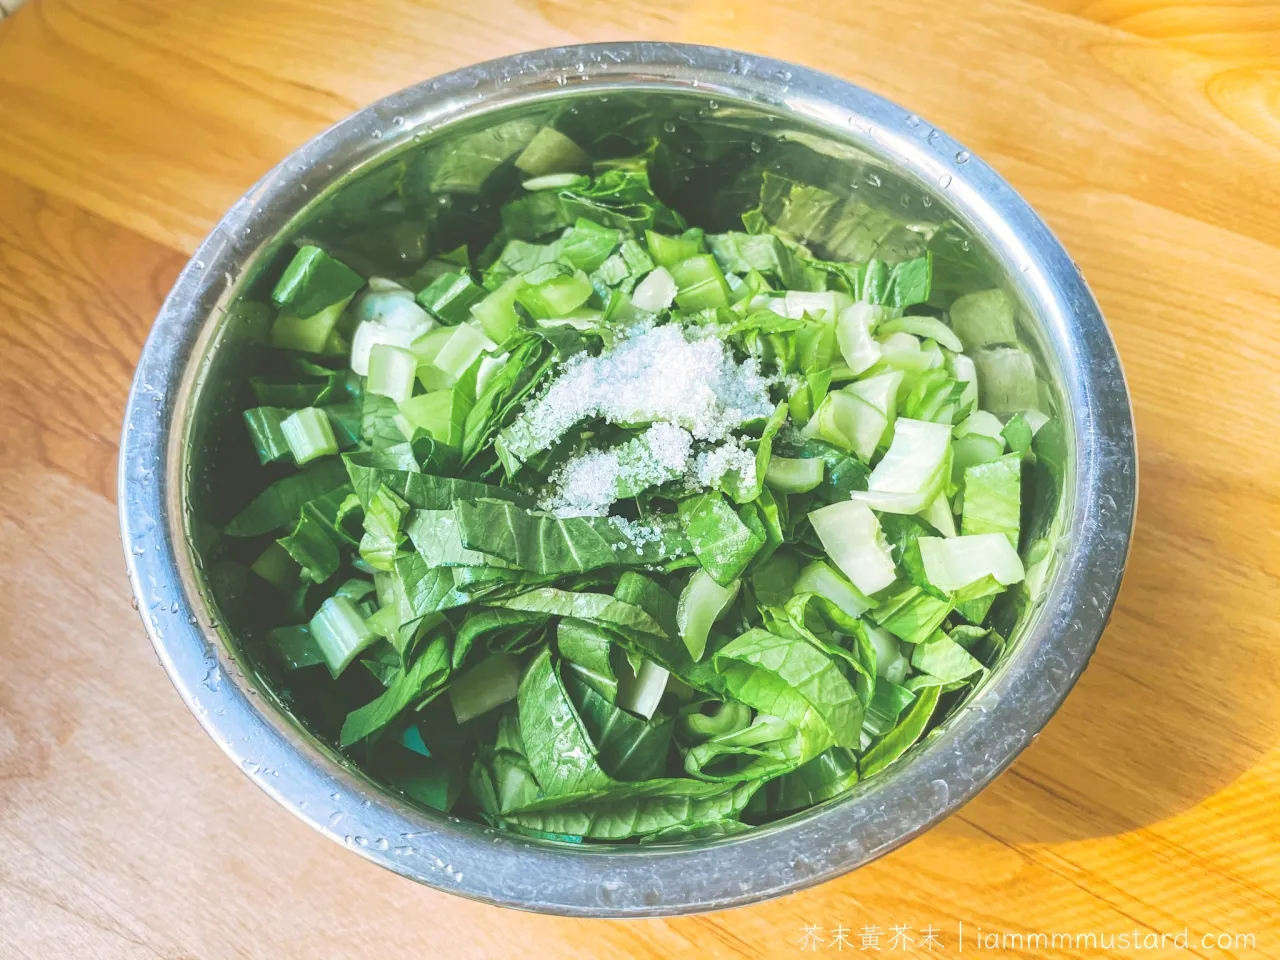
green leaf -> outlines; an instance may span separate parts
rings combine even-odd
[[[344,542],[338,533],[330,517],[326,517],[322,500],[307,503],[302,506],[297,523],[290,534],[276,541],[300,566],[306,576],[316,583],[323,583],[335,573],[341,561],[341,552]]]
[[[940,694],[940,687],[930,687],[921,691],[911,707],[893,730],[872,745],[862,756],[859,763],[860,773],[864,779],[883,769],[899,757],[919,739],[933,714]]]
[[[341,262],[331,257],[318,247],[309,245],[300,249],[275,286],[272,297],[278,306],[291,305],[299,317],[308,318],[333,305],[348,299],[365,284],[365,279]]]
[[[668,636],[660,623],[642,609],[605,594],[568,591],[547,587],[530,591],[501,601],[497,604],[506,609],[588,620],[608,627],[630,630],[661,638]]]
[[[367,509],[379,487],[384,485],[414,508],[426,510],[449,510],[456,500],[496,499],[527,503],[525,496],[515,489],[498,487],[472,481],[402,470],[393,470],[372,464],[368,454],[350,454],[342,458],[355,492]]]
[[[556,353],[539,339],[534,338],[512,350],[507,360],[487,384],[468,414],[463,429],[462,448],[464,461],[468,462],[491,442],[501,429],[515,416],[517,408],[534,388],[550,371],[556,359]]]
[[[619,840],[642,835],[651,835],[672,827],[735,817],[745,806],[759,786],[757,782],[714,783],[681,778],[652,780],[642,783],[623,783],[604,789],[536,801],[508,812],[508,819],[519,825],[553,833],[573,834],[600,840]]]
[[[783,813],[805,808],[843,794],[853,787],[859,779],[858,758],[850,749],[836,746],[828,749],[793,771],[785,774],[768,784],[766,797],[770,813]]]
[[[546,795],[550,797],[605,789],[613,782],[596,761],[595,748],[558,674],[549,648],[544,648],[529,665],[521,681],[518,694],[520,728],[530,766]],[[569,833],[580,832],[572,830],[557,831]]]
[[[380,485],[364,514],[364,534],[360,542],[360,556],[376,570],[390,571],[393,567],[395,558],[400,552],[399,548],[404,539],[404,519],[409,510],[407,503],[384,485]]]
[[[1008,444],[1011,451],[1025,457],[1031,452],[1034,438],[1034,432],[1029,422],[1021,413],[1017,413],[1005,424],[1002,430],[1002,435]]]
[[[915,695],[911,690],[894,683],[883,677],[876,677],[874,693],[865,713],[863,729],[872,736],[882,736],[891,731],[902,712],[914,699]]]
[[[761,713],[745,728],[708,739],[686,750],[684,761],[685,770],[692,776],[708,780],[754,780],[771,779],[797,767],[801,763],[807,740],[802,733],[786,721]]]
[[[256,536],[287,527],[297,522],[301,508],[306,503],[321,497],[347,484],[346,472],[337,460],[325,460],[273,482],[227,524],[225,531],[229,536],[242,537]]]
[[[388,725],[407,707],[441,691],[450,674],[450,660],[449,643],[445,636],[439,635],[422,651],[409,669],[399,671],[380,697],[350,713],[343,725],[340,740],[344,747],[363,739]]]
[[[268,406],[261,406],[243,411],[243,415],[247,429],[261,464],[293,459],[293,455],[281,426],[295,411],[291,409]]]
[[[575,673],[600,696],[611,703],[617,699],[618,681],[611,660],[614,634],[590,621],[573,618],[562,618],[557,625],[556,648],[563,659],[565,668]]]
[[[463,545],[461,528],[454,510],[412,510],[407,527],[407,533],[415,548],[429,566],[506,566],[505,561],[481,552],[469,549]]]
[[[680,523],[692,549],[701,564],[719,585],[727,586],[741,575],[765,542],[765,538],[748,527],[720,493],[709,492],[681,500],[679,507]]]
[[[927,641],[916,644],[911,656],[911,665],[917,669],[936,678],[943,683],[948,683],[968,679],[983,669],[981,663],[972,657],[966,650],[941,631],[937,631]]]
[[[615,780],[642,781],[659,775],[664,767],[674,724],[674,717],[658,715],[646,722],[619,708],[598,693],[579,674],[570,673],[566,685],[579,715],[597,751],[597,759],[602,769]]]
[[[470,595],[455,588],[454,567],[429,567],[420,555],[415,553],[398,556],[395,562],[395,572],[403,582],[407,604],[417,618],[467,604],[474,600]]]
[[[856,491],[866,491],[870,468],[854,455],[820,440],[808,439],[796,454],[802,458],[819,458],[825,463],[823,482],[815,489],[816,496],[826,502],[833,503],[849,499],[849,493]]]
[[[1021,508],[1021,476],[1022,458],[1017,452],[992,461],[969,466],[964,472],[964,497],[960,533],[967,535],[990,533],[1003,533],[1013,546],[1017,550],[1019,539]]]
[[[832,745],[857,747],[863,709],[852,687],[832,658],[807,640],[781,637],[761,629],[752,629],[714,653],[713,662],[732,696],[762,712],[786,720],[805,736],[800,762],[804,762]]]
[[[646,845],[718,839],[751,830],[750,826],[736,819],[726,818],[690,823],[681,823],[639,837],[638,843]]]
[[[482,608],[468,611],[454,636],[453,665],[456,670],[464,661],[475,642],[487,641],[491,650],[495,648],[495,642],[502,634],[531,626],[541,626],[547,622],[550,616],[539,612],[518,611],[501,608]]]
[[[684,555],[688,550],[686,539],[675,531],[667,531],[658,539],[634,543],[611,517],[556,518],[532,513],[509,502],[475,498],[459,498],[455,506],[464,546],[502,559],[520,569],[540,574],[561,574],[580,573],[603,567],[637,566],[655,564]]]
[[[908,642],[921,642],[937,630],[953,607],[951,599],[942,600],[916,585],[905,584],[894,588],[882,597],[880,604],[869,613],[871,620],[894,635]]]
[[[679,628],[677,622],[677,599],[650,577],[634,571],[624,571],[619,578],[613,594],[616,599],[640,608],[660,626],[664,636],[673,638],[679,635]]]
[[[271,629],[267,634],[267,641],[280,657],[287,669],[294,670],[325,663],[324,656],[307,624]]]
[[[486,291],[475,282],[467,271],[445,272],[416,295],[416,301],[443,324],[453,326],[470,319],[470,308],[486,296]]]
[[[403,443],[406,439],[395,422],[400,409],[393,399],[370,392],[365,392],[361,401],[360,436],[365,444],[382,447]]]

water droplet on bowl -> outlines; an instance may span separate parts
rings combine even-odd
[[[377,140],[382,138],[383,134],[381,130],[373,130],[371,135],[373,139]]]
[[[913,113],[908,115],[905,120],[906,125],[909,127],[917,127],[921,122],[921,118],[917,115]]]
[[[944,174],[938,178],[938,186],[944,189],[949,187],[953,179],[950,174]]]
[[[402,116],[397,116],[393,118],[393,124],[397,126],[403,126],[405,123],[405,118]]]
[[[968,162],[970,158],[970,154],[966,151],[962,150],[955,155],[955,162],[958,164],[964,164]]]

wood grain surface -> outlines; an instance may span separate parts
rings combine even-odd
[[[0,25],[0,957],[28,958],[778,957],[880,950],[880,956],[956,955],[997,933],[996,956],[1280,956],[1280,148],[1280,4],[1240,0],[615,0],[611,3],[367,0],[34,0]],[[185,258],[224,210],[281,156],[353,109],[419,79],[481,59],[566,41],[654,37],[737,47],[820,67],[904,103],[991,161],[1048,219],[1090,280],[1117,339],[1131,384],[1141,452],[1140,516],[1128,575],[1115,617],[1088,672],[1037,742],[988,791],[924,837],[857,873],[789,898],[725,913],[660,921],[570,921],[484,907],[418,887],[345,852],[279,809],[220,755],[171,689],[130,606],[113,507],[116,433],[132,369],[152,317]],[[1033,934],[1177,934],[1187,931],[1187,950],[1042,944]]]

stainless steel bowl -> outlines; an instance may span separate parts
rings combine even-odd
[[[964,804],[1003,770],[1046,724],[1087,664],[1112,609],[1127,556],[1135,509],[1136,459],[1130,403],[1115,348],[1086,283],[1047,226],[994,170],[913,113],[833,77],[786,63],[711,47],[642,43],[616,43],[544,50],[477,65],[422,83],[362,110],[307,144],[272,171],[223,218],[186,267],[157,318],[137,370],[125,417],[119,473],[120,524],[132,586],[160,661],[206,731],[260,788],[325,835],[397,873],[454,894],[522,909],[580,916],[652,916],[726,908],[793,891],[854,869],[906,842]],[[211,494],[208,471],[218,452],[215,424],[236,411],[232,389],[246,323],[230,306],[337,188],[401,151],[428,149],[464,131],[555,106],[568,99],[586,105],[618,97],[617,122],[627,122],[626,105],[650,101],[751,127],[767,137],[808,138],[854,186],[898,192],[914,216],[952,216],[1024,306],[1024,323],[1064,413],[1056,546],[1044,594],[1022,611],[1012,651],[979,689],[907,757],[845,796],[731,839],[657,847],[575,846],[523,839],[424,810],[370,779],[305,730],[266,683],[218,612],[215,570],[202,567],[203,503]]]

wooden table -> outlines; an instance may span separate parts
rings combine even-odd
[[[563,0],[439,4],[391,0],[35,0],[0,27],[0,956],[44,958],[752,957],[857,951],[876,927],[882,956],[958,953],[961,922],[970,954],[977,935],[1187,933],[1198,956],[1280,956],[1280,627],[1280,446],[1280,5],[1254,0],[631,0],[576,5]],[[1118,341],[1131,383],[1142,453],[1140,520],[1121,603],[1091,668],[1036,744],[982,796],[923,838],[856,874],[786,899],[726,913],[659,922],[568,921],[488,908],[414,886],[340,849],[279,809],[219,754],[169,687],[129,603],[113,508],[117,432],[131,371],[152,318],[185,258],[231,202],[284,154],[358,106],[439,71],[526,48],[625,36],[722,44],[806,63],[864,85],[916,110],[988,158],[1047,218],[1089,277]],[[1008,938],[993,956],[1102,956],[1086,938],[1067,947]]]

